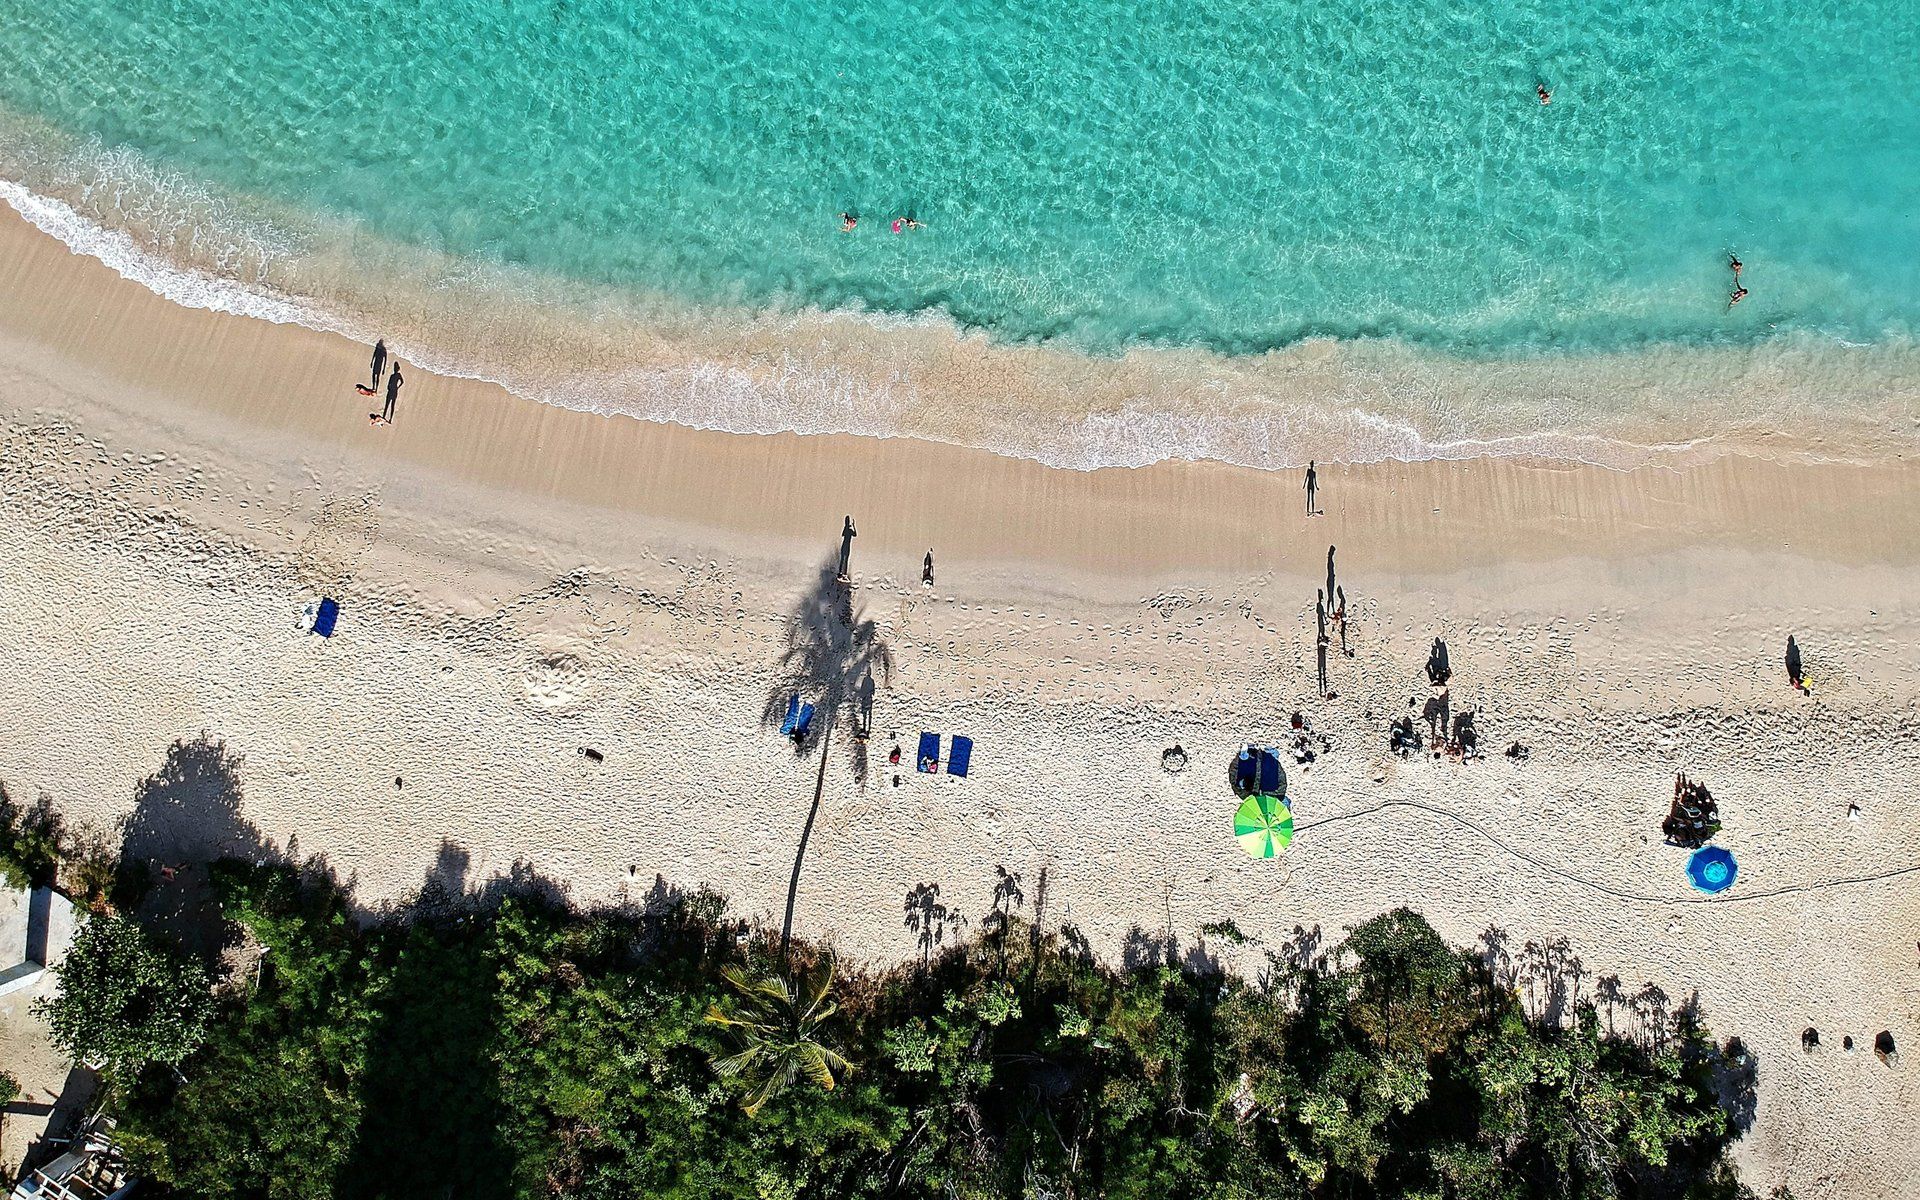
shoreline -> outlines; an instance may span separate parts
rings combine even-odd
[[[443,376],[494,385],[540,404],[714,432],[898,439],[957,446],[1082,472],[1186,460],[1287,471],[1312,459],[1372,465],[1523,458],[1615,467],[1688,466],[1730,455],[1809,464],[1894,462],[1920,451],[1920,348],[1901,341],[1862,346],[1799,334],[1747,346],[1650,345],[1625,351],[1541,352],[1502,358],[1460,356],[1386,339],[1309,338],[1263,354],[1230,356],[1200,349],[1139,346],[1117,356],[1085,354],[1064,344],[1003,343],[930,312],[909,316],[847,312],[752,313],[699,309],[376,244],[337,229],[321,240],[332,248],[297,254],[256,229],[242,237],[250,285],[227,277],[221,252],[199,248],[173,261],[181,230],[147,230],[167,251],[12,182],[0,182],[13,217],[176,304],[370,340],[375,330]]]
[[[1231,918],[1262,948],[1410,904],[1457,946],[1496,926],[1521,941],[1566,937],[1589,975],[1697,995],[1716,1035],[1741,1037],[1758,1063],[1759,1110],[1738,1154],[1748,1183],[1812,1197],[1892,1197],[1920,1166],[1920,1083],[1864,1054],[1802,1053],[1800,1030],[1920,1045],[1913,941],[1920,891],[1912,875],[1849,884],[1920,856],[1920,682],[1920,466],[1791,463],[1737,455],[1632,471],[1514,458],[1321,468],[1323,517],[1304,519],[1300,474],[1190,461],[1083,472],[910,439],[716,433],[580,413],[411,367],[392,428],[369,428],[361,396],[367,347],[308,329],[178,307],[11,218],[0,239],[0,651],[12,665],[0,698],[0,780],[105,829],[167,781],[188,747],[217,742],[226,772],[171,797],[169,831],[194,852],[255,837],[326,857],[369,905],[409,894],[451,845],[476,883],[530,862],[584,903],[707,882],[777,929],[817,767],[762,724],[793,684],[781,662],[829,586],[841,517],[855,515],[854,606],[890,648],[864,777],[844,739],[832,746],[825,800],[808,844],[795,927],[864,962],[911,955],[901,896],[932,881],[956,913],[986,913],[996,865],[1047,878],[1048,914],[1112,956],[1140,929],[1191,945],[1201,924]],[[1301,832],[1283,860],[1251,861],[1231,841],[1224,765],[1249,739],[1284,744],[1295,710],[1331,743],[1315,763],[1288,765]],[[1679,770],[1713,788],[1743,873],[1727,903],[1695,900],[1657,829]],[[1427,691],[1420,667],[1435,636],[1453,648],[1455,706],[1476,710],[1488,758],[1463,764],[1388,755],[1384,725]],[[1355,656],[1334,659],[1337,700],[1313,695],[1313,606],[1331,543],[1355,611]],[[924,730],[975,737],[973,777],[888,777],[884,752]],[[330,641],[296,631],[301,605],[322,594],[341,600],[341,629]],[[1790,633],[1806,648],[1813,699],[1786,688],[1780,650]],[[1157,756],[1177,741],[1196,767],[1168,776]],[[937,586],[918,583],[927,548],[936,551]]]
[[[1295,534],[1321,535],[1414,572],[1588,552],[1596,541],[1621,558],[1710,541],[1750,548],[1794,547],[1837,562],[1914,562],[1920,544],[1920,464],[1809,465],[1727,455],[1690,467],[1621,471],[1555,460],[1512,458],[1323,466],[1321,503],[1327,515],[1303,529],[1300,473],[1173,459],[1145,467],[1074,471],[943,443],[846,435],[736,434],[580,412],[518,398],[497,384],[435,375],[411,365],[394,427],[369,431],[350,382],[365,375],[364,347],[332,333],[174,305],[14,219],[0,223],[2,329],[20,343],[58,344],[93,371],[145,390],[152,420],[218,422],[230,435],[281,455],[338,457],[362,470],[392,471],[392,459],[455,484],[503,490],[594,509],[641,510],[682,525],[714,525],[730,533],[795,540],[834,527],[852,499],[819,496],[825,481],[859,484],[858,504],[927,533],[887,535],[887,551],[905,553],[927,537],[965,560],[1057,562],[1093,574],[1173,577],[1187,569],[1241,571],[1293,566]],[[1488,522],[1515,527],[1510,536],[1485,537]],[[970,512],[969,522],[941,516],[941,508]]]

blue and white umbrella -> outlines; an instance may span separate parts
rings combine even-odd
[[[1719,846],[1707,846],[1694,851],[1689,857],[1686,872],[1692,886],[1704,893],[1718,893],[1731,886],[1738,874],[1737,862],[1729,851]]]

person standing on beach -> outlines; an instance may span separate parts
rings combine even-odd
[[[1316,515],[1317,473],[1314,460],[1310,460],[1305,476],[1306,510],[1306,516]]]
[[[1334,613],[1334,623],[1339,636],[1343,655],[1351,657],[1353,652],[1348,648],[1347,625],[1347,607],[1343,585],[1337,591]]]
[[[844,519],[837,574],[838,581],[844,583],[849,581],[851,542],[857,534],[852,518],[849,514]]]
[[[1326,628],[1327,608],[1326,592],[1317,593],[1316,605],[1317,627],[1316,647],[1317,655],[1317,693],[1324,699],[1328,694],[1327,658],[1329,642]]]
[[[388,377],[382,419],[384,423],[391,424],[394,418],[398,394],[403,381],[399,363],[396,361],[392,370]]]
[[[388,355],[383,339],[377,340],[372,352],[370,388],[374,392],[379,389],[387,361]]]
[[[1334,558],[1335,554],[1335,547],[1330,544],[1327,556],[1327,570],[1325,596],[1330,599],[1336,595],[1335,568]]]
[[[925,587],[932,587],[934,583],[934,565],[933,552],[929,550],[924,559],[922,582]]]

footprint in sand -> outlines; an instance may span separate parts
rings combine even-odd
[[[558,714],[577,710],[586,704],[592,690],[592,674],[581,660],[569,654],[559,653],[539,658],[521,678],[522,689],[528,700],[538,708]]]
[[[323,497],[307,534],[296,552],[298,577],[305,587],[324,593],[340,590],[351,581],[361,561],[377,541],[380,528],[377,491],[349,499],[336,496]]]

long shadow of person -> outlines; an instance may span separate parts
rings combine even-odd
[[[403,378],[399,364],[396,360],[387,381],[382,419],[390,424],[394,419],[399,391],[403,383]]]
[[[1786,642],[1785,663],[1788,676],[1793,687],[1803,690],[1803,663],[1800,649],[1794,636],[1790,635]]]

